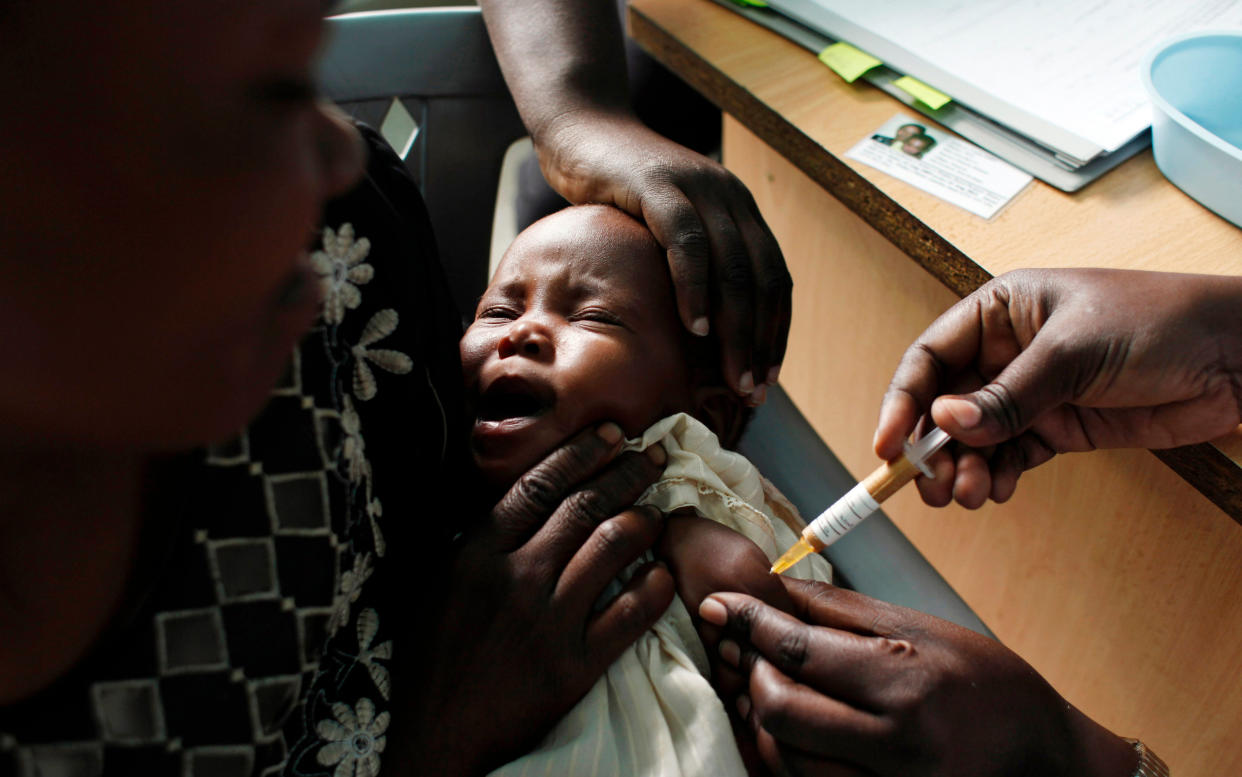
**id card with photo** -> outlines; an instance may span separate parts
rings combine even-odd
[[[974,145],[928,125],[926,121],[898,114],[848,151],[846,156],[866,164],[986,219],[990,219],[1032,181],[1033,177]]]

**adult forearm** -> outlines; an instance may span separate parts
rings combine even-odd
[[[503,72],[522,117],[537,145],[543,143],[563,122],[576,123],[575,116],[606,114],[632,116],[627,89],[623,35],[613,0],[480,0],[485,21]]]
[[[744,185],[721,165],[662,136],[640,122],[629,103],[623,36],[615,0],[480,0],[489,32],[505,77],[534,143],[542,173],[553,189],[571,203],[611,204],[644,221],[666,253],[683,326],[700,336],[715,331],[721,345],[722,372],[728,385],[754,405],[763,402],[767,383],[775,383],[784,354],[790,318],[792,283],[777,244]]]

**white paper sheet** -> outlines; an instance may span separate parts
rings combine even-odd
[[[898,114],[852,148],[846,155],[989,220],[1032,181],[1031,176],[976,146],[930,127],[922,120]],[[924,140],[910,140],[918,134],[935,141],[929,148]]]
[[[771,5],[867,51],[901,72],[909,73],[968,105],[1044,143],[1085,160],[1088,150],[1063,137],[1059,129],[1111,153],[1149,126],[1150,114],[1139,71],[1143,59],[1161,41],[1198,28],[1242,28],[1242,0],[769,0]],[[1007,116],[1003,106],[1010,106],[1026,116]]]

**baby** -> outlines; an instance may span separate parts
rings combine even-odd
[[[621,425],[633,450],[660,443],[668,453],[667,470],[640,500],[670,513],[668,560],[682,590],[694,590],[695,569],[722,564],[741,589],[782,604],[783,588],[767,573],[771,561],[797,539],[802,520],[745,458],[727,449],[740,435],[749,412],[740,398],[723,384],[713,341],[688,335],[678,319],[672,284],[662,251],[648,230],[625,213],[607,206],[578,206],[547,217],[520,234],[502,260],[460,345],[466,388],[476,414],[470,438],[474,459],[489,485],[503,489],[576,432],[609,419]],[[620,658],[535,750],[495,772],[502,775],[741,775],[747,773],[726,713],[708,680],[709,662],[686,607],[676,599],[661,620]],[[831,569],[816,555],[792,570],[795,575],[828,581]]]

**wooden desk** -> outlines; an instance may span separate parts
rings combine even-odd
[[[875,89],[846,84],[805,50],[707,0],[631,0],[630,32],[641,45],[725,110],[724,162],[749,186],[783,249],[795,281],[794,322],[781,382],[850,471],[861,478],[875,466],[870,442],[881,396],[902,351],[937,314],[995,274],[1027,266],[1104,267],[1242,274],[1242,231],[1203,209],[1162,178],[1147,151],[1075,195],[1036,182],[990,222],[844,157],[847,150],[905,107]],[[885,510],[1003,641],[1026,658],[1072,702],[1118,733],[1142,738],[1167,760],[1177,776],[1242,774],[1242,445],[1237,435],[1217,443],[1160,453],[1117,451],[1065,456],[1024,476],[1013,501],[975,511],[926,508],[912,489],[887,502]]]

